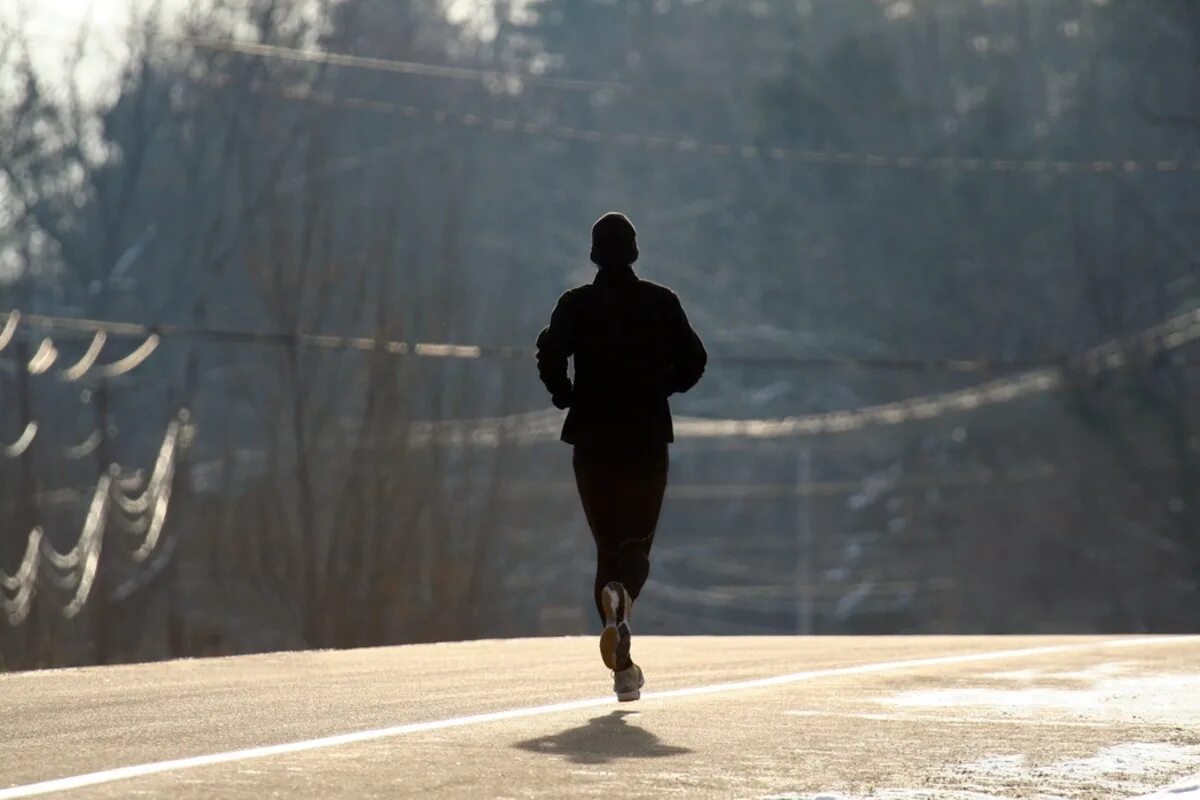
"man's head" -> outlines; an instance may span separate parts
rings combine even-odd
[[[638,251],[636,241],[636,230],[625,215],[615,212],[610,212],[603,215],[592,227],[592,244],[590,260],[600,268],[627,266],[638,260]]]

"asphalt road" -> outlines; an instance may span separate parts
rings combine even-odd
[[[122,797],[606,797],[869,798],[875,800],[1134,797],[1200,771],[1200,637],[881,637],[877,638],[635,637],[634,655],[646,671],[648,684],[640,702],[616,704],[592,638],[529,639],[280,654],[0,675],[0,799],[46,794],[77,798]]]

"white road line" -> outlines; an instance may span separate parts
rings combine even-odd
[[[604,706],[616,703],[615,697],[610,696],[393,726],[283,744],[259,747],[117,768],[8,788],[0,790],[0,800],[8,800],[64,791],[167,772],[315,750],[423,732]],[[1074,652],[1098,648],[1131,647],[1200,642],[1200,635],[1108,640],[875,663],[786,674],[764,678],[655,692],[643,692],[642,701],[677,698],[772,687],[822,678],[871,674],[934,666],[942,666]]]

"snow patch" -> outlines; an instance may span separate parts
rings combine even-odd
[[[947,770],[945,777],[983,788],[1002,791],[1020,787],[1037,791],[1039,797],[1125,797],[1150,791],[1182,772],[1196,769],[1200,764],[1200,746],[1183,746],[1167,743],[1126,743],[1102,749],[1094,756],[1066,760],[1040,765],[1030,763],[1024,755],[990,756]]]
[[[934,781],[946,788],[880,788],[867,795],[847,795],[828,793],[797,793],[770,795],[760,800],[1010,800],[1016,793],[1045,800],[1130,797],[1134,800],[1200,800],[1200,773],[1156,792],[1154,787],[1159,786],[1184,770],[1200,768],[1200,746],[1182,746],[1165,743],[1127,743],[1103,749],[1093,756],[1042,764],[1033,763],[1023,754],[996,754],[943,769]]]
[[[1157,791],[1151,794],[1142,795],[1132,800],[1200,800],[1200,772]]]
[[[868,796],[848,795],[825,793],[788,793],[765,796],[759,800],[1012,800],[1009,797],[962,790],[948,790],[924,788],[920,789],[897,789],[890,788],[877,790]]]
[[[882,705],[905,709],[931,709],[925,716],[908,713],[843,714],[867,719],[991,723],[1030,725],[1051,723],[1065,727],[1105,727],[1115,723],[1190,729],[1200,728],[1200,673],[1144,675],[1136,662],[1110,662],[1079,670],[1059,671],[1024,669],[991,672],[978,677],[988,685],[971,685],[968,678],[949,688],[908,691],[876,699]],[[965,763],[948,765],[929,776],[933,786],[918,788],[877,788],[864,795],[798,793],[774,795],[762,800],[1010,800],[1015,796],[1052,800],[1083,800],[1087,798],[1129,798],[1133,800],[1200,800],[1200,773],[1160,789],[1180,776],[1200,770],[1200,745],[1158,742],[1128,742],[1104,748],[1089,756],[1041,762],[1019,753],[990,753]],[[833,713],[800,710],[786,713],[802,716]],[[943,709],[964,708],[961,714],[946,717]]]
[[[902,692],[879,700],[884,704],[903,707],[943,708],[966,707],[995,709],[1012,718],[1026,712],[1052,709],[1069,712],[1077,718],[1106,721],[1126,720],[1147,724],[1166,724],[1174,726],[1200,727],[1200,673],[1163,674],[1150,676],[1126,674],[1122,664],[1105,664],[1082,672],[1055,672],[1037,673],[1027,670],[989,674],[989,679],[1024,684],[1034,681],[1056,681],[1075,685],[1047,687],[1043,686],[986,687],[970,686]]]
[[[990,672],[984,673],[982,677],[995,680],[1005,680],[1031,682],[1048,679],[1065,680],[1093,681],[1122,673],[1130,669],[1130,662],[1108,662],[1091,666],[1081,670],[1065,671],[1050,671],[1036,668]]]

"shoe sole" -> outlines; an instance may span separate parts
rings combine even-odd
[[[602,591],[602,604],[605,616],[605,626],[600,638],[600,650],[602,659],[606,667],[616,671],[618,663],[629,663],[631,636],[627,622],[627,610],[625,602],[625,593],[618,583],[609,583]]]
[[[640,699],[640,690],[644,685],[645,683],[643,674],[639,673],[639,683],[638,688],[628,692],[621,693],[617,693],[617,698],[619,702],[626,702],[635,701]]]
[[[612,625],[606,625],[600,637],[600,651],[603,662],[608,669],[615,670],[616,660],[616,654],[619,637],[616,627]]]

